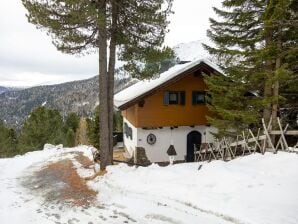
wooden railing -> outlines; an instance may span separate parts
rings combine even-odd
[[[239,156],[243,156],[252,153],[259,152],[263,154],[267,151],[270,151],[276,153],[280,150],[283,151],[298,152],[298,140],[295,146],[289,148],[285,135],[293,135],[298,136],[298,130],[287,130],[289,126],[288,123],[283,129],[279,118],[277,118],[278,130],[272,130],[272,119],[266,124],[263,118],[262,123],[263,129],[258,129],[258,131],[254,134],[250,128],[247,132],[242,132],[242,135],[238,135],[236,139],[232,139],[224,137],[219,140],[217,140],[213,143],[204,143],[199,146],[194,144],[194,150],[196,162],[197,161],[211,160],[216,159],[229,160]],[[276,140],[274,145],[273,138]]]

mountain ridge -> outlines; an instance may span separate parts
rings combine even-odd
[[[0,119],[4,120],[7,125],[11,127],[19,128],[33,109],[39,106],[45,106],[50,108],[59,110],[62,116],[66,116],[69,112],[74,112],[81,116],[87,117],[91,116],[95,108],[99,104],[98,95],[99,91],[98,76],[93,77],[88,79],[63,83],[52,85],[48,85],[36,86],[20,90],[16,90],[6,91],[0,94]],[[131,78],[115,79],[115,90],[116,92],[124,88],[134,82]]]

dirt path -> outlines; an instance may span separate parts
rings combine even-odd
[[[95,201],[97,194],[94,190],[89,189],[84,179],[79,176],[75,167],[71,159],[64,159],[57,162],[51,163],[41,169],[37,171],[23,182],[23,186],[25,186],[30,189],[33,193],[37,194],[42,195],[47,203],[51,203],[55,202],[58,203],[67,204],[71,206],[77,206],[88,207]],[[91,161],[86,157],[79,153],[73,158],[77,161],[83,166],[86,167],[91,164]]]

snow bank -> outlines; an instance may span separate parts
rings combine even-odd
[[[298,223],[298,156],[295,154],[280,152],[277,154],[266,153],[265,155],[255,154],[249,156],[236,159],[229,162],[218,161],[214,161],[210,163],[203,163],[202,169],[198,170],[199,163],[176,164],[178,165],[164,167],[160,167],[154,164],[148,168],[138,167],[140,168],[130,167],[123,164],[109,167],[107,175],[97,179],[89,184],[95,189],[101,192],[100,199],[106,203],[123,204],[127,205],[135,214],[142,214],[146,205],[141,203],[148,200],[154,201],[174,207],[178,204],[187,205],[190,209],[197,209],[197,211],[224,218],[224,220],[232,220],[236,223],[266,223],[270,224],[291,223]]]
[[[42,214],[42,207],[45,203],[42,199],[30,194],[21,184],[24,179],[29,175],[45,166],[50,162],[57,161],[68,158],[72,158],[76,155],[71,152],[83,152],[84,155],[92,158],[90,147],[86,146],[82,146],[74,148],[65,148],[61,149],[60,146],[55,146],[47,144],[44,150],[39,151],[29,152],[24,155],[6,159],[0,159],[0,224],[28,224],[34,223],[38,224],[41,223],[45,224],[50,223],[55,223],[52,218],[48,218]]]
[[[297,224],[298,221],[298,155],[294,153],[279,152],[276,154],[268,153],[264,155],[254,154],[227,162],[219,161],[213,161],[209,163],[187,163],[164,167],[154,164],[149,167],[132,167],[122,164],[108,167],[108,173],[91,181],[87,184],[98,193],[97,199],[91,207],[85,208],[69,207],[65,205],[51,202],[22,185],[24,178],[28,181],[34,173],[50,163],[70,159],[81,177],[91,176],[92,172],[73,159],[79,151],[92,160],[92,147],[82,146],[74,148],[62,148],[46,145],[45,150],[32,152],[9,159],[0,159],[0,224],[65,223],[107,223],[111,224],[125,223],[160,224],[168,223],[175,224],[190,224],[194,223],[215,224]],[[43,191],[42,186],[38,186],[38,190]],[[198,170],[199,164],[203,167]]]

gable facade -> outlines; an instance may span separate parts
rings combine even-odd
[[[201,74],[191,73],[178,81],[168,86],[162,88],[148,97],[141,99],[136,103],[128,108],[122,111],[123,117],[136,127],[145,128],[155,128],[169,126],[184,126],[207,125],[207,120],[206,116],[210,114],[206,104],[206,102],[194,102],[197,93],[204,97],[204,101],[206,101],[205,96],[207,92],[207,87],[203,80],[203,76]],[[171,97],[176,98],[178,102],[167,102],[167,93]]]

